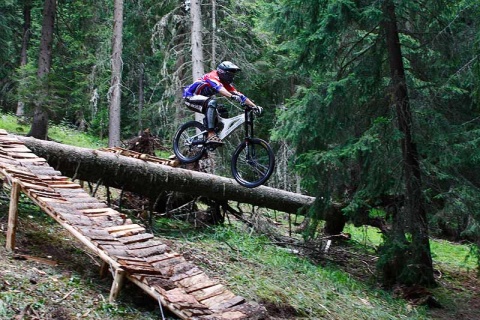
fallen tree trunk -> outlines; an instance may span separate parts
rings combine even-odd
[[[38,156],[45,158],[51,166],[66,176],[77,179],[94,182],[100,182],[104,185],[136,193],[154,199],[164,191],[175,191],[196,196],[203,196],[218,201],[231,200],[290,213],[299,213],[300,209],[307,208],[312,205],[315,198],[264,186],[251,189],[240,186],[235,180],[210,174],[204,173],[152,163],[97,150],[76,147],[32,138],[18,137],[28,148]]]

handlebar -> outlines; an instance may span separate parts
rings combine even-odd
[[[256,114],[254,115],[258,115],[258,116],[262,114],[263,110],[263,108],[259,106],[251,107],[253,106],[248,105],[243,103],[242,106],[243,107],[247,110],[251,110]]]

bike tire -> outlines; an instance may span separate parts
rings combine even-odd
[[[205,142],[207,138],[207,134],[205,126],[199,122],[195,121],[190,121],[180,126],[175,134],[173,140],[173,150],[176,156],[181,163],[190,163],[194,162],[198,160],[202,157],[206,150],[206,146]]]
[[[275,163],[275,158],[273,150],[267,142],[261,139],[255,138],[251,138],[244,141],[237,147],[232,157],[231,164],[231,169],[234,179],[241,185],[248,188],[253,188],[264,184],[269,178],[274,171]]]

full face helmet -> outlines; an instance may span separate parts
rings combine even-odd
[[[219,77],[221,81],[230,84],[233,82],[236,72],[241,71],[241,69],[230,61],[223,61],[218,65],[217,70]]]

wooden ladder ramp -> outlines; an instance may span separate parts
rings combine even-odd
[[[138,286],[181,319],[264,319],[266,310],[258,303],[246,301],[243,297],[234,294],[216,280],[210,278],[199,268],[146,231],[144,227],[133,222],[123,214],[110,208],[104,203],[89,195],[81,186],[48,165],[46,160],[35,155],[19,140],[0,128],[0,173],[3,177],[5,185],[11,185],[11,195],[6,246],[8,250],[14,250],[19,195],[21,191],[43,210],[104,261],[101,270],[104,273],[110,270],[114,276],[109,300],[114,302],[126,278]]]

